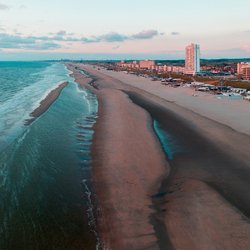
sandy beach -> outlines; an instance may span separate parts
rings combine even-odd
[[[102,240],[104,249],[137,249],[141,248],[158,249],[158,239],[154,232],[154,225],[149,221],[151,216],[156,212],[152,205],[152,201],[151,197],[157,193],[162,179],[168,175],[169,167],[158,140],[154,137],[152,129],[150,125],[151,119],[147,112],[133,104],[129,99],[126,94],[116,89],[111,87],[113,83],[106,79],[108,86],[105,82],[97,80],[98,86],[98,90],[89,84],[89,79],[85,76],[80,77],[79,72],[72,67],[68,66],[76,78],[77,82],[81,85],[91,89],[97,94],[99,102],[98,122],[95,127],[95,135],[92,149],[93,167],[93,185],[97,198],[96,200],[98,216],[98,231]]]
[[[31,124],[34,120],[41,116],[44,112],[46,112],[49,108],[56,100],[60,95],[62,91],[68,84],[68,82],[63,82],[49,93],[40,103],[39,107],[38,107],[33,111],[32,111],[30,115],[32,118],[26,120],[25,124],[27,125]]]
[[[99,117],[97,121],[92,149],[93,167],[93,185],[96,196],[98,230],[104,249],[212,249],[249,249],[250,243],[250,199],[248,194],[250,173],[250,156],[248,148],[250,144],[249,129],[249,108],[244,101],[231,101],[230,105],[227,100],[221,100],[201,94],[196,98],[186,89],[170,89],[144,79],[122,73],[108,72],[104,70],[97,70],[88,65],[77,64],[72,67],[68,65],[78,83],[91,89],[97,95],[99,102]],[[167,158],[152,125],[153,121],[157,121],[162,130],[170,134],[180,149],[171,160]],[[78,70],[84,70],[88,73],[88,77]]]
[[[243,133],[250,135],[250,107],[249,103],[244,100],[234,100],[227,98],[218,97],[204,92],[197,92],[190,88],[173,88],[166,86],[162,85],[159,81],[153,82],[149,79],[144,78],[122,72],[109,71],[102,69],[99,71],[128,85],[152,94],[167,101],[176,103],[176,104],[201,115],[231,127],[231,128]],[[86,68],[90,71],[94,68],[87,64]],[[197,95],[194,97],[193,95]]]

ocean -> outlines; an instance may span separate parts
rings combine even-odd
[[[93,133],[93,126],[96,120],[98,105],[96,96],[88,90],[79,87],[70,76],[69,72],[63,64],[47,62],[0,62],[0,250],[8,250],[13,249],[17,250],[61,249],[96,249],[97,240],[95,235],[91,201],[91,164],[90,149]],[[63,90],[59,97],[44,114],[29,125],[25,125],[25,120],[31,117],[29,115],[45,97],[63,81],[70,82]]]

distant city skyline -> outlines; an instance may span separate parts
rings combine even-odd
[[[250,17],[248,13],[250,8],[250,0],[222,0],[218,1],[214,0],[208,1],[182,0],[177,1],[161,0],[149,1],[145,0],[131,1],[109,0],[105,1],[101,0],[88,1],[76,0],[69,1],[49,0],[40,1],[24,0],[10,0],[6,1],[0,0],[0,60],[38,60],[67,58],[72,59],[88,59],[92,60],[111,59],[181,59],[185,59],[185,46],[191,43],[200,44],[202,48],[201,53],[201,58],[250,58]]]

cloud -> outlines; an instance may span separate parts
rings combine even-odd
[[[105,34],[97,37],[97,41],[113,42],[122,42],[128,39],[128,36],[124,35],[114,32],[110,32],[110,33]]]
[[[36,50],[52,50],[56,49],[61,48],[61,45],[54,43],[47,43],[35,42],[37,43],[27,45],[24,47],[25,49]]]
[[[112,50],[116,50],[120,48],[120,46],[118,45],[113,47],[112,46]]]
[[[106,34],[98,36],[83,37],[79,40],[83,43],[92,43],[107,42],[111,42],[109,43],[116,42],[122,42],[128,39],[128,37],[124,35],[115,32],[111,32]]]
[[[23,49],[30,50],[28,49],[39,50],[49,50],[56,49],[62,47],[60,44],[61,42],[70,43],[77,42],[85,44],[92,43],[98,43],[105,42],[109,43],[129,41],[135,40],[150,39],[161,34],[156,30],[145,30],[135,34],[129,35],[121,34],[116,32],[112,32],[101,35],[96,36],[84,37],[75,37],[73,33],[69,33],[64,30],[59,31],[55,33],[50,33],[46,36],[25,36],[15,30],[14,33],[16,34],[8,34],[0,31],[0,49],[8,49],[12,48],[19,49]],[[118,49],[119,47],[117,46],[113,49]]]
[[[64,30],[61,30],[57,32],[50,32],[49,35],[55,36],[59,36],[63,37],[68,36],[72,36],[75,34],[73,33],[68,33],[68,32]]]
[[[0,3],[0,10],[5,10],[14,9],[12,8],[22,10],[28,8],[24,5],[21,5],[17,6],[13,7],[15,6],[11,6],[4,4]]]
[[[50,33],[48,34],[52,36],[48,36],[40,37],[41,40],[62,41],[73,42],[92,43],[109,42],[107,43],[119,42],[123,42],[129,40],[151,39],[156,36],[161,34],[163,33],[160,33],[156,30],[146,30],[135,34],[129,35],[121,34],[117,32],[110,32],[105,34],[93,36],[85,37],[86,36],[79,38],[72,36],[75,34],[71,33],[67,33],[66,31],[62,30],[55,33]]]
[[[4,4],[1,4],[0,2],[0,10],[8,10],[10,7]]]
[[[80,40],[84,43],[90,43],[109,42],[123,42],[129,40],[134,40],[151,39],[156,36],[160,35],[160,33],[156,30],[145,30],[138,33],[130,35],[126,35],[115,32],[111,32],[103,35],[98,36],[84,37]]]
[[[20,32],[16,29],[14,29],[13,32],[15,35],[21,36],[23,34]]]
[[[28,8],[24,5],[21,5],[17,8],[21,10],[23,9],[25,9]]]
[[[154,37],[159,35],[159,32],[156,30],[145,30],[143,31],[142,31],[136,34],[132,35],[132,38],[137,39],[150,39]]]
[[[171,32],[171,35],[176,36],[176,35],[180,35],[180,33],[178,32]]]
[[[17,35],[12,35],[4,33],[0,33],[0,49],[13,49],[40,50],[50,50],[54,49],[59,48],[62,46],[56,43],[46,41],[46,39],[41,39],[38,37],[30,36],[26,37]]]
[[[59,36],[63,36],[67,35],[67,32],[65,30],[62,30],[58,32],[55,34]]]

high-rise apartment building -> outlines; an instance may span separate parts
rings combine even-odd
[[[186,54],[185,63],[185,73],[188,74],[194,75],[200,72],[200,46],[197,44],[191,44],[186,47],[185,56]]]
[[[243,77],[244,80],[250,80],[250,62],[240,62],[242,63],[238,63],[237,66],[237,74]]]

